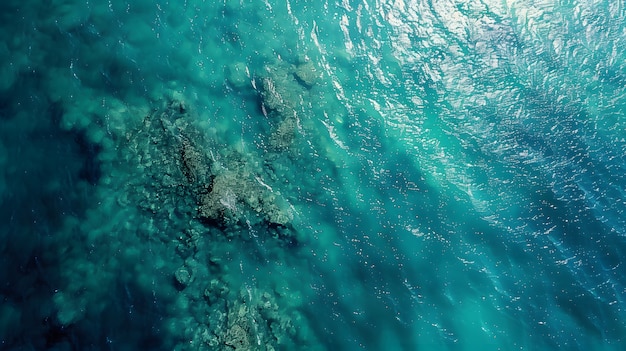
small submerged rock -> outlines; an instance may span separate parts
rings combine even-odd
[[[225,70],[227,80],[230,85],[236,89],[240,90],[251,86],[251,81],[247,67],[245,63],[241,62],[236,62],[227,66]]]
[[[307,61],[296,66],[294,71],[294,75],[299,83],[306,88],[309,89],[315,85],[319,79],[320,75],[312,61],[308,60]]]
[[[181,290],[185,288],[191,283],[192,279],[192,272],[186,267],[184,266],[177,269],[174,275],[175,277],[175,282],[177,283],[177,287]]]
[[[231,326],[228,330],[224,338],[223,344],[237,351],[250,350],[250,338],[249,331],[246,325],[243,323],[241,324],[235,324]]]

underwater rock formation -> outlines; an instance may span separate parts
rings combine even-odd
[[[211,319],[212,333],[217,336],[210,344],[220,350],[255,350],[272,351],[277,348],[284,349],[291,349],[298,346],[305,346],[308,342],[304,337],[298,334],[292,321],[298,320],[300,316],[296,312],[280,306],[272,294],[266,291],[248,288],[242,288],[238,293],[238,297],[224,302],[226,307],[226,313],[222,314],[216,319]]]
[[[191,123],[188,110],[179,101],[171,101],[165,107],[146,116],[142,126],[129,140],[131,147],[136,150],[137,168],[146,171],[153,180],[147,185],[142,181],[132,190],[143,193],[141,206],[152,213],[165,209],[189,212],[192,202],[195,208],[194,216],[208,224],[217,226],[230,235],[244,225],[265,227],[288,226],[293,216],[286,200],[268,184],[270,176],[257,165],[264,161],[253,159],[236,151],[211,144]]]
[[[231,152],[220,162],[216,162],[212,181],[208,187],[208,193],[201,195],[199,199],[199,211],[201,217],[218,223],[227,227],[243,223],[250,225],[261,224],[286,226],[290,221],[292,216],[282,199],[273,190],[263,179],[261,174],[250,168],[249,162],[245,162],[241,154]]]
[[[299,129],[299,121],[304,112],[303,108],[309,99],[309,89],[319,80],[319,75],[311,61],[306,60],[296,65],[288,64],[283,62],[270,66],[266,66],[264,71],[258,76],[261,82],[260,93],[263,113],[269,116],[273,126],[268,145],[274,150],[281,152],[287,151],[293,144]]]
[[[230,85],[236,89],[240,90],[251,86],[251,82],[248,70],[244,62],[235,62],[226,67],[225,71],[227,80]]]
[[[306,88],[309,89],[315,85],[319,79],[320,75],[312,61],[308,59],[304,59],[304,61],[295,66],[294,75],[298,82]]]
[[[317,70],[309,63],[304,61],[296,65],[281,63],[264,67],[264,71],[251,74],[244,63],[235,63],[225,69],[227,84],[242,96],[251,97],[254,102],[260,101],[269,127],[258,150],[249,151],[223,142],[211,126],[204,125],[194,108],[178,92],[152,104],[156,108],[130,111],[133,115],[140,110],[142,118],[134,126],[120,134],[120,146],[112,160],[128,172],[118,179],[113,175],[105,177],[103,184],[116,188],[114,204],[137,215],[126,226],[133,239],[152,243],[164,286],[161,298],[169,301],[162,326],[174,336],[175,349],[254,350],[292,349],[316,344],[314,335],[298,332],[301,326],[308,330],[306,321],[298,311],[299,300],[281,296],[271,284],[261,287],[255,283],[242,283],[233,271],[244,270],[240,260],[258,263],[286,259],[285,249],[297,250],[307,238],[300,238],[293,223],[297,209],[289,203],[300,196],[291,172],[302,151],[299,135],[303,130],[301,120],[310,116],[310,92],[317,83]],[[93,299],[87,296],[74,309],[66,297],[79,296],[74,290],[57,296],[59,319],[66,325],[77,322],[84,317],[78,312]],[[136,283],[144,289],[155,291],[146,275],[141,275]],[[232,252],[243,251],[233,263]],[[141,229],[132,228],[140,222]]]

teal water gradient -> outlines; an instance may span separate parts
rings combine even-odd
[[[8,1],[0,5],[0,222],[0,296],[0,344],[2,349],[234,350],[620,350],[626,340],[626,283],[622,271],[626,255],[625,14],[623,2],[583,1],[462,2],[458,1],[273,1],[85,2],[68,0],[44,2]]]

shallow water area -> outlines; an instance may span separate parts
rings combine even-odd
[[[4,1],[0,7],[0,257],[0,348],[8,350],[63,350],[86,349],[135,350],[618,350],[626,341],[626,281],[621,273],[626,254],[625,23],[626,11],[620,2],[580,1],[549,3],[534,0],[510,2],[274,1],[89,2],[59,1]]]

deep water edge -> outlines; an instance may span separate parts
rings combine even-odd
[[[224,0],[146,1],[6,0],[0,6],[0,350],[623,350],[626,340],[626,13],[624,1],[279,1]]]

